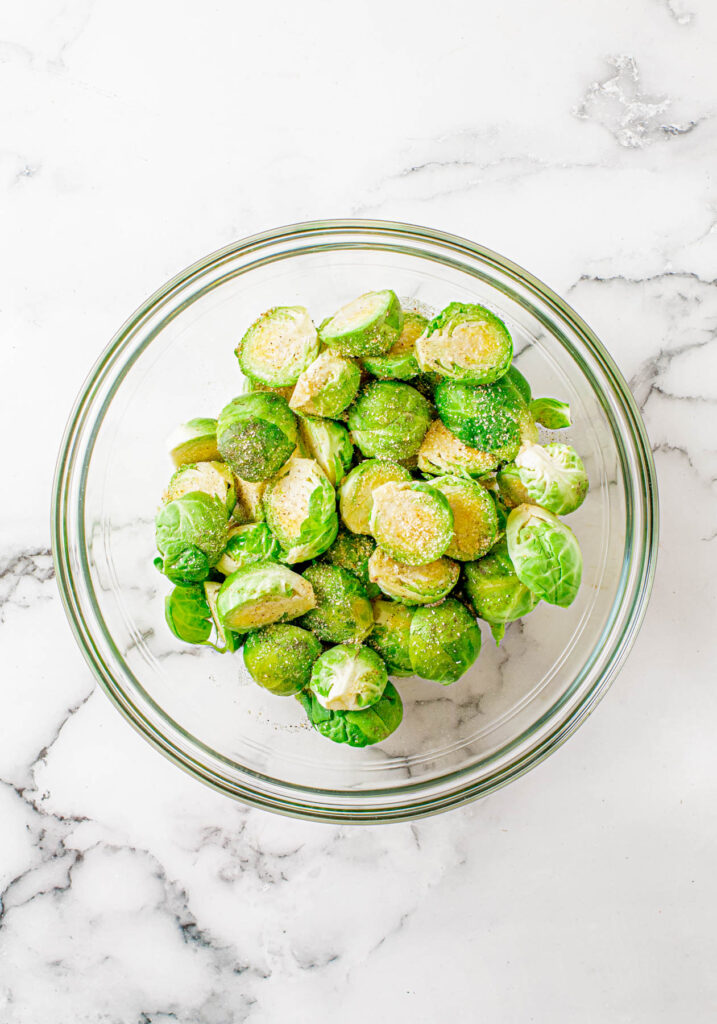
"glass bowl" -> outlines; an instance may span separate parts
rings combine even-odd
[[[506,259],[464,239],[421,227],[391,222],[351,220],[303,223],[247,238],[192,265],[151,296],[117,333],[92,370],[72,411],[60,452],[54,491],[53,536],[58,583],[72,628],[93,671],[116,706],[150,743],[197,779],[250,804],[300,817],[345,822],[403,820],[441,811],[490,792],[527,771],[563,742],[592,711],[622,664],[643,618],[655,569],[658,509],[654,467],[644,427],[623,377],[588,326],[549,288]],[[358,293],[385,288],[436,311],[452,300],[484,303],[506,321],[514,338],[517,365],[530,379],[534,393],[569,400],[575,424],[567,434],[585,460],[592,485],[586,502],[569,520],[584,551],[583,583],[575,603],[566,610],[542,604],[522,622],[511,624],[499,649],[485,627],[483,650],[475,666],[451,688],[417,679],[397,680],[406,710],[401,728],[382,745],[359,750],[331,743],[309,728],[297,700],[273,696],[252,683],[240,657],[182,644],[169,633],[163,618],[163,596],[171,587],[154,569],[153,515],[172,468],[163,441],[176,424],[196,416],[212,416],[246,387],[233,352],[238,338],[258,314],[275,303],[307,305],[316,323]]]

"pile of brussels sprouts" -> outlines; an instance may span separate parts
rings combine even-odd
[[[274,307],[259,317],[242,338],[235,353],[250,389],[228,403],[216,419],[194,419],[178,428],[168,444],[176,467],[156,518],[157,567],[176,586],[166,600],[166,621],[179,640],[231,652],[242,648],[246,668],[257,684],[280,696],[297,695],[313,728],[333,741],[361,747],[385,740],[402,722],[402,699],[387,677],[416,676],[452,684],[476,661],[482,644],[478,619],[488,624],[498,644],[508,623],[529,614],[541,600],[564,608],[572,603],[580,585],[582,560],[575,534],[558,518],[577,509],[588,491],[588,478],[579,455],[566,443],[539,444],[537,423],[553,431],[570,425],[569,406],[554,399],[533,399],[528,382],[512,364],[512,339],[503,321],[481,305],[452,303],[433,320],[402,306],[392,290],[365,293],[316,327],[304,307]]]

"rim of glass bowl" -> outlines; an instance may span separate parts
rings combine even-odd
[[[151,295],[119,330],[90,371],[71,412],[59,454],[53,490],[52,518],[53,552],[61,597],[73,631],[87,662],[106,693],[137,731],[170,760],[213,788],[252,805],[303,818],[347,823],[408,820],[455,807],[499,788],[539,763],[568,738],[597,705],[624,661],[643,620],[655,572],[658,537],[658,498],[654,464],[645,428],[627,384],[601,343],[580,317],[558,295],[518,265],[488,249],[460,237],[406,223],[356,219],[303,222],[249,236],[192,264]],[[227,265],[243,257],[246,262],[231,273],[246,273],[255,266],[301,254],[354,248],[398,252],[442,263],[499,286],[485,271],[500,272],[503,291],[529,309],[567,349],[593,387],[610,424],[618,452],[625,493],[626,541],[618,591],[603,633],[571,685],[533,725],[493,754],[442,776],[410,784],[358,792],[313,788],[273,779],[223,758],[168,718],[156,704],[139,707],[132,697],[132,677],[113,643],[93,594],[84,535],[84,481],[94,444],[107,409],[125,374],[167,321],[227,277]],[[160,326],[141,334],[158,310],[165,312]],[[609,391],[597,386],[594,368],[606,378]],[[583,352],[562,331],[561,324],[583,344]]]

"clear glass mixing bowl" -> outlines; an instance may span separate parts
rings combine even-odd
[[[446,809],[494,790],[532,767],[572,733],[606,691],[629,650],[645,612],[655,567],[658,510],[655,472],[643,424],[623,378],[592,331],[556,294],[512,262],[464,239],[401,223],[354,220],[302,223],[248,238],[195,263],[151,296],[121,328],[89,374],[69,421],[58,461],[53,512],[54,550],[59,585],[73,631],[94,673],[118,708],[142,735],[187,772],[227,794],[268,809],[309,818],[349,822],[409,819]],[[241,657],[183,645],[170,634],[163,620],[163,595],[170,588],[153,567],[153,515],[171,469],[163,441],[175,424],[195,416],[212,416],[245,387],[233,351],[239,336],[258,314],[273,304],[306,304],[317,322],[356,294],[386,287],[437,310],[453,300],[483,302],[507,322],[515,341],[516,363],[530,379],[535,394],[569,399],[575,420],[568,437],[583,456],[592,482],[587,501],[570,519],[584,553],[584,577],[578,598],[568,610],[542,604],[527,619],[512,625],[497,650],[486,628],[482,655],[468,674],[450,688],[416,679],[397,680],[406,707],[402,726],[384,745],[358,750],[332,744],[308,728],[298,701],[273,696],[250,682]]]

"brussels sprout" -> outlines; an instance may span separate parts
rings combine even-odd
[[[217,420],[209,418],[197,418],[188,421],[176,428],[167,440],[167,445],[170,455],[176,466],[192,463],[216,460],[220,457],[216,439],[217,425]]]
[[[431,481],[431,486],[445,496],[453,514],[453,536],[445,553],[448,557],[464,561],[471,561],[481,557],[488,552],[498,538],[499,525],[495,502],[487,490],[476,481],[453,475],[439,477]]]
[[[283,696],[295,695],[309,685],[313,664],[322,652],[322,645],[311,633],[294,625],[274,624],[251,633],[247,638],[243,650],[244,663],[254,681],[273,694]]]
[[[372,459],[361,463],[348,473],[339,488],[340,512],[343,521],[350,531],[359,534],[370,534],[370,516],[373,505],[373,492],[381,485],[390,482],[411,482],[412,478],[408,470],[394,462],[376,459]]]
[[[422,565],[435,561],[447,550],[453,536],[453,517],[450,505],[445,496],[427,483],[401,483],[389,482],[373,491],[373,506],[370,518],[371,533],[379,546],[397,561],[407,565]]]
[[[504,392],[496,386],[476,387],[448,380],[437,386],[435,397],[436,406],[442,422],[459,440],[470,447],[493,455],[497,463],[509,461],[515,457],[520,446],[520,430],[515,418],[505,400]]]
[[[275,307],[262,314],[247,331],[238,346],[236,352],[242,372],[252,379],[272,387],[286,387],[296,383],[301,373],[318,355],[319,345],[317,332],[306,309],[300,306]]]
[[[282,547],[281,559],[290,564],[314,558],[328,549],[335,539],[338,531],[338,521],[334,489],[316,462],[310,459],[294,458],[268,483],[262,500],[268,525]]]
[[[523,400],[527,405],[531,402],[532,396],[531,387],[528,381],[525,377],[515,365],[511,364],[504,377],[503,380],[511,383],[513,387],[517,390]]]
[[[344,569],[326,564],[312,564],[304,571],[303,576],[312,586],[317,604],[301,618],[300,625],[309,630],[322,641],[331,643],[362,642],[373,629],[373,612],[364,588],[354,575]]]
[[[416,312],[410,311],[404,311],[403,325],[399,337],[385,355],[364,358],[361,363],[373,376],[383,379],[399,379],[406,380],[414,377],[419,374],[420,370],[415,354],[415,341],[422,334],[429,322],[427,318]]]
[[[410,385],[395,381],[379,381],[369,385],[356,401],[349,413],[349,426],[354,440],[364,456],[391,459],[409,457],[417,452],[430,422],[430,406],[426,399]]]
[[[387,683],[386,665],[376,652],[366,646],[355,644],[343,644],[327,650],[314,663],[308,687],[320,705],[328,711],[358,712],[379,702]]]
[[[493,548],[489,554],[477,561],[467,563],[464,567],[464,589],[467,597],[478,616],[489,623],[498,625],[517,620],[532,611],[539,602],[539,598],[534,594],[518,579],[509,556],[505,539]]]
[[[523,504],[510,512],[506,528],[508,551],[517,576],[532,592],[550,604],[566,607],[572,603],[578,593],[582,572],[582,555],[574,533],[552,513],[535,505]]]
[[[538,505],[557,515],[564,515],[575,511],[584,501],[589,485],[587,474],[581,459],[571,446],[559,443],[551,443],[543,446],[535,444],[523,447],[516,457],[515,462],[504,469],[498,476],[499,484],[513,506],[524,503]]]
[[[245,481],[256,482],[271,477],[285,464],[295,449],[298,439],[296,419],[284,398],[274,393],[251,392],[237,397],[220,412],[217,429],[218,446],[222,456],[236,475]]]
[[[221,584],[213,581],[208,581],[203,584],[205,596],[221,648],[216,648],[222,652],[234,652],[241,647],[244,637],[224,627],[219,616],[217,608],[217,599]]]
[[[397,602],[378,599],[373,601],[374,628],[366,642],[370,646],[381,656],[390,675],[405,677],[414,675],[409,652],[410,628],[415,609]]]
[[[208,462],[190,463],[181,466],[174,472],[163,498],[164,503],[173,500],[193,491],[200,491],[218,499],[227,508],[227,513],[231,513],[236,503],[236,497],[234,477],[230,469],[223,462],[212,461]]]
[[[458,581],[460,571],[456,562],[444,557],[424,565],[410,566],[397,562],[378,547],[369,560],[369,579],[380,587],[381,591],[390,597],[409,605],[433,603],[440,600],[448,594]]]
[[[262,501],[263,494],[266,487],[266,481],[247,481],[235,476],[235,486],[237,501],[233,513],[233,520],[239,523],[250,523],[261,522],[265,518]]]
[[[411,622],[409,648],[410,658],[415,674],[446,685],[455,682],[476,660],[481,650],[481,635],[479,627],[464,605],[453,598],[449,598],[440,605],[433,607],[416,609]]]
[[[311,724],[320,734],[334,742],[347,744],[354,747],[363,747],[382,742],[397,729],[401,722],[403,714],[403,708],[400,696],[391,682],[387,683],[381,699],[371,707],[354,712],[331,711],[323,708],[314,694],[305,691],[298,696]]]
[[[244,633],[271,623],[290,620],[299,617],[315,605],[315,597],[310,583],[284,565],[267,561],[245,566],[228,576],[221,585],[217,597],[217,609],[219,617],[224,627],[240,633]]]
[[[535,421],[548,429],[555,430],[571,426],[571,414],[569,404],[556,399],[542,398],[530,402],[530,411]]]
[[[278,561],[281,553],[281,546],[265,523],[261,522],[237,526],[230,528],[225,550],[216,565],[216,569],[226,576],[245,566],[261,561]]]
[[[418,451],[418,469],[427,474],[453,474],[475,478],[483,476],[498,467],[498,461],[493,453],[483,452],[467,446],[452,434],[440,420],[436,420],[430,426]]]
[[[448,305],[429,325],[424,333],[416,340],[416,354],[422,371],[434,371],[452,379],[475,385],[492,383],[504,375],[511,364],[513,349],[511,336],[505,325],[497,316],[481,305],[454,302]]]
[[[361,373],[357,364],[333,351],[325,350],[309,365],[299,378],[290,401],[291,408],[298,413],[331,418],[337,418],[354,399],[360,385]]]
[[[343,307],[320,325],[319,332],[320,339],[327,347],[349,356],[376,356],[385,354],[398,341],[403,321],[403,312],[394,291],[388,290],[366,293]]]
[[[334,488],[339,485],[351,467],[354,449],[348,430],[343,424],[331,420],[301,415],[299,419],[299,431],[308,455],[316,461]]]
[[[332,545],[323,556],[323,561],[330,564],[346,570],[356,577],[363,586],[369,598],[378,597],[380,591],[378,587],[369,581],[368,566],[369,559],[376,547],[375,541],[369,536],[356,534],[340,529],[336,539]]]
[[[201,584],[176,586],[165,599],[165,617],[170,630],[178,639],[191,644],[204,644],[208,641],[212,631],[212,620],[209,606]]]
[[[175,583],[200,582],[207,578],[210,568],[215,565],[226,545],[227,533],[227,515],[225,506],[215,498],[198,491],[188,493],[165,504],[158,512],[155,521],[156,546],[162,558],[162,571]]]

